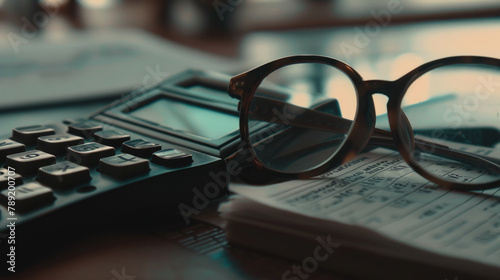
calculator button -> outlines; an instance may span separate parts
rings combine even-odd
[[[158,164],[163,165],[169,167],[178,167],[190,165],[193,161],[191,154],[180,151],[176,149],[170,148],[172,149],[165,149],[154,153],[152,158],[152,162]]]
[[[68,133],[79,136],[89,139],[93,136],[95,132],[100,131],[102,130],[102,126],[95,122],[91,121],[82,121],[84,122],[79,122],[68,125]]]
[[[12,207],[17,211],[25,211],[51,203],[54,199],[53,193],[51,189],[34,182],[17,187],[16,186],[15,195],[15,206]],[[5,190],[1,192],[2,200],[8,202],[8,197],[12,195],[9,194],[9,190]]]
[[[58,155],[66,153],[68,147],[85,143],[82,137],[71,135],[51,135],[49,136],[43,136],[38,138],[37,145],[37,149],[44,151],[51,154]]]
[[[70,124],[82,122],[88,121],[88,119],[82,118],[77,118],[73,119],[64,119],[62,122],[62,123],[67,125]]]
[[[90,174],[89,168],[67,161],[42,167],[38,170],[38,181],[51,187],[58,188],[78,185],[87,182],[91,179]]]
[[[6,161],[5,160],[7,155],[8,155],[25,151],[26,149],[25,145],[9,139],[3,139],[1,140],[0,141],[0,162]]]
[[[67,159],[72,162],[82,165],[87,166],[98,165],[100,158],[111,156],[115,154],[115,149],[112,147],[93,142],[84,144],[70,147],[68,149]]]
[[[14,168],[17,173],[24,174],[29,174],[36,173],[38,169],[43,166],[48,165],[55,163],[56,159],[53,155],[37,150],[28,151],[7,156],[6,161],[6,165]]]
[[[23,184],[23,180],[21,175],[20,175],[14,171],[10,171],[10,175],[8,169],[0,169],[0,191],[9,187],[9,185],[18,187],[16,186]]]
[[[141,158],[128,154],[122,154],[110,157],[102,158],[99,163],[99,172],[112,176],[116,178],[125,178],[140,175],[149,172],[150,169],[148,160]]]
[[[151,154],[157,151],[161,150],[161,145],[156,143],[150,142],[146,140],[142,139],[133,139],[135,140],[130,140],[123,143],[122,148],[122,152],[131,154],[140,157],[144,158],[148,158],[152,155]]]
[[[94,138],[95,142],[110,146],[117,147],[121,145],[124,141],[130,140],[130,136],[128,135],[115,130],[104,130],[97,132],[94,134]]]
[[[27,145],[31,145],[36,144],[37,140],[38,137],[47,135],[51,135],[55,134],[55,130],[51,128],[45,126],[39,125],[34,125],[32,126],[20,127],[13,129],[12,134],[12,139],[16,141]]]

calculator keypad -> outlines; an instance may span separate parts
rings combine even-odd
[[[157,184],[167,180],[158,180],[158,178],[174,178],[180,182],[184,180],[180,173],[176,174],[173,168],[183,168],[193,164],[193,158],[191,154],[169,147],[162,150],[164,143],[141,137],[136,134],[110,126],[103,130],[103,124],[93,121],[79,120],[75,122],[45,126],[32,126],[16,128],[16,138],[24,143],[5,137],[0,143],[0,219],[0,223],[6,223],[4,212],[8,204],[10,186],[15,185],[15,211],[21,213],[28,220],[42,213],[48,213],[60,207],[66,207],[79,200],[89,198],[130,183],[143,187],[141,180],[153,181]],[[196,163],[197,168],[220,168],[219,159],[198,153]],[[176,184],[167,184],[166,188],[161,188],[162,192],[181,187]],[[43,208],[48,205],[53,208]]]
[[[82,144],[83,145],[72,146],[68,148],[68,152],[67,159],[72,162],[82,165],[87,166],[93,166],[98,164],[101,158],[111,156],[115,154],[115,149],[112,147],[93,142]]]
[[[91,178],[89,168],[67,161],[63,162],[46,166],[40,168],[38,172],[38,181],[51,187],[58,188],[69,187],[74,186],[90,181]]]
[[[17,142],[10,139],[4,139],[0,140],[0,162],[6,161],[5,160],[7,155],[23,152],[26,150],[26,146],[23,144]]]
[[[16,173],[25,174],[32,174],[37,172],[38,168],[55,163],[56,161],[55,156],[38,150],[32,150],[24,152],[8,155],[6,161],[6,165],[15,168]]]

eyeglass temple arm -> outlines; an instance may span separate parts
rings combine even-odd
[[[451,149],[447,146],[434,143],[420,139],[415,138],[415,146],[417,147],[416,151],[426,151],[430,154],[436,155],[453,160],[456,160],[462,162],[466,162],[472,165],[476,165],[496,173],[500,173],[500,166],[498,163],[498,159],[485,156],[479,155],[474,154],[463,151],[459,151]],[[387,148],[396,149],[394,142],[390,139],[379,137],[371,137],[368,145],[372,145],[378,147],[383,147]]]
[[[352,121],[338,116],[309,109],[272,99],[258,97],[254,97],[255,110],[248,113],[253,120],[257,120],[288,125],[298,127],[342,133],[346,134],[352,125]],[[431,151],[435,154],[448,158],[467,162],[478,165],[498,173],[500,173],[500,165],[493,162],[493,158],[484,157],[461,151],[454,150],[447,146],[414,137],[415,145],[419,150]],[[375,128],[368,144],[394,149],[396,148],[391,132],[381,129]]]
[[[249,112],[249,117],[254,120],[258,120],[268,122],[289,125],[296,127],[308,128],[312,129],[329,131],[339,133],[347,133],[352,124],[352,121],[341,117],[319,111],[314,110],[301,107],[280,101],[261,97],[254,96],[252,102],[255,106],[253,110]],[[392,139],[392,134],[388,131],[376,128],[374,129],[373,136],[385,137]]]

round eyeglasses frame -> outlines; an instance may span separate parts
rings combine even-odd
[[[296,55],[282,58],[269,62],[231,78],[228,88],[229,95],[240,100],[240,113],[239,126],[243,149],[251,151],[252,161],[256,168],[274,177],[289,179],[305,179],[323,174],[351,160],[365,148],[373,135],[379,135],[383,137],[389,137],[407,164],[415,171],[428,180],[440,186],[464,190],[477,190],[491,188],[500,186],[500,180],[482,184],[467,184],[447,181],[433,175],[420,166],[414,157],[415,147],[419,145],[429,149],[440,149],[443,154],[451,153],[456,158],[493,166],[495,171],[500,173],[500,166],[484,159],[478,159],[475,155],[455,151],[451,152],[433,143],[416,139],[410,124],[401,107],[402,100],[408,88],[417,78],[434,69],[445,66],[456,65],[483,65],[500,69],[500,60],[495,58],[475,56],[459,56],[442,58],[423,64],[394,81],[378,80],[365,80],[349,65],[341,61],[326,56],[308,55]],[[281,172],[267,168],[258,158],[251,144],[248,122],[251,103],[257,89],[265,78],[273,72],[285,66],[304,63],[318,63],[328,65],[341,71],[349,77],[355,87],[357,98],[357,110],[352,124],[342,145],[331,159],[319,166],[307,171],[295,173]],[[387,109],[390,131],[386,131],[375,128],[375,110],[372,95],[376,93],[388,96]]]

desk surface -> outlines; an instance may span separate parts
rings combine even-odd
[[[282,279],[282,274],[290,268],[295,263],[256,252],[250,249],[227,244],[224,232],[220,227],[222,221],[217,217],[213,208],[198,218],[204,222],[195,221],[189,226],[180,226],[164,225],[145,230],[132,227],[120,230],[96,230],[92,234],[76,238],[74,243],[63,248],[41,254],[41,260],[27,269],[18,272],[10,279],[38,279],[42,280],[63,279],[119,279],[146,279],[150,280],[157,279]],[[309,279],[315,280],[332,279],[352,279],[323,270],[319,270],[309,275]]]

